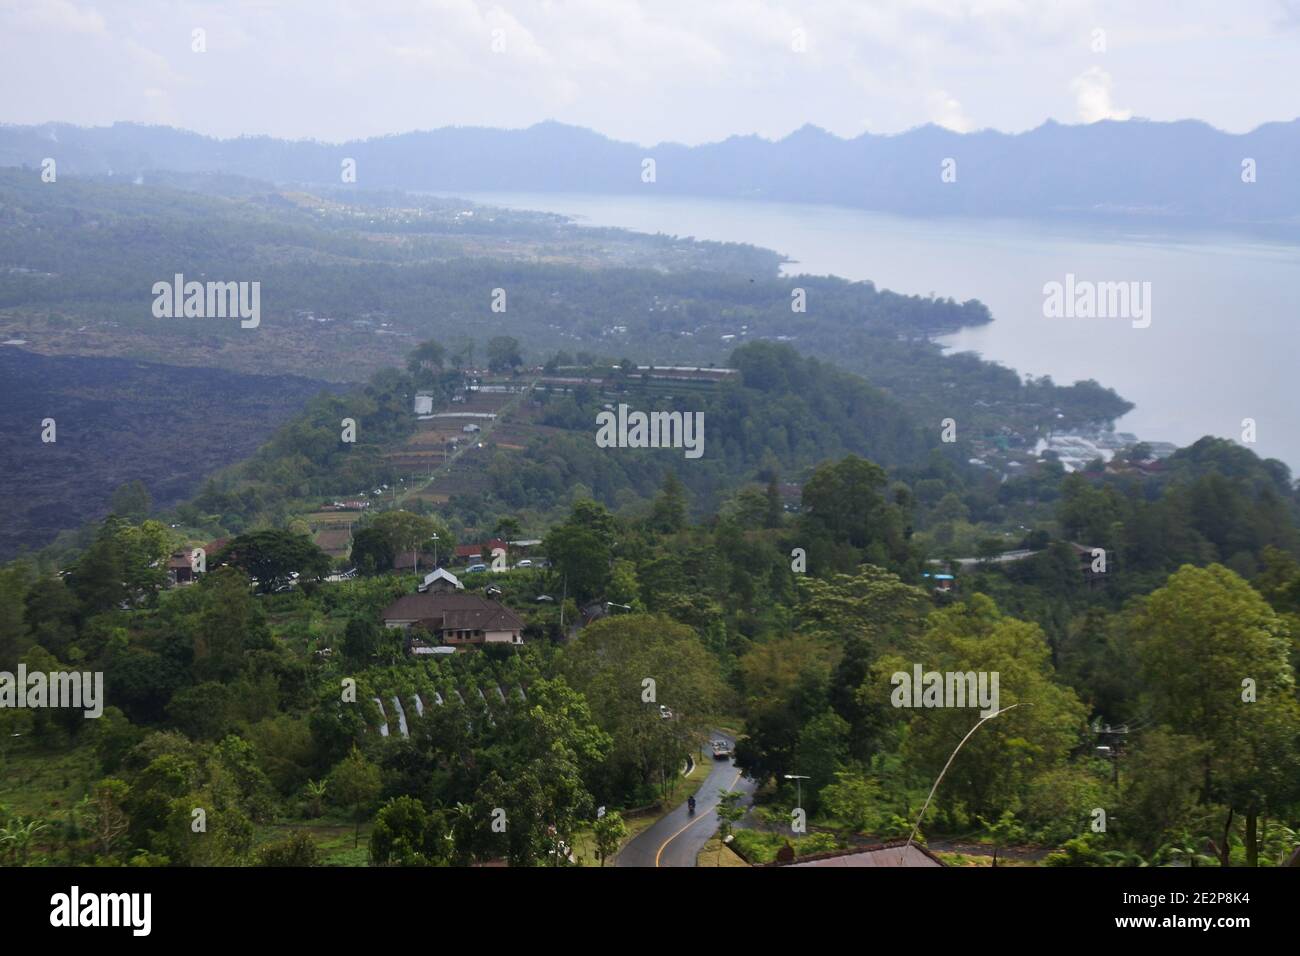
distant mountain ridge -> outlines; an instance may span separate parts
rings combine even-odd
[[[123,123],[93,129],[60,124],[0,127],[0,166],[38,167],[45,157],[55,157],[61,174],[137,177],[157,169],[224,172],[280,182],[340,184],[343,160],[355,159],[358,183],[364,187],[455,192],[491,191],[633,193],[654,190],[669,194],[834,204],[908,215],[953,215],[1046,219],[1090,219],[1180,227],[1248,229],[1292,237],[1300,235],[1300,121],[1267,123],[1246,134],[1229,134],[1198,121],[1104,121],[1088,125],[1062,125],[1051,120],[1028,132],[1009,134],[990,130],[960,134],[930,124],[896,135],[867,134],[844,140],[810,124],[775,142],[750,135],[692,147],[669,143],[650,147],[616,141],[586,129],[548,121],[518,131],[458,126],[337,144],[252,137],[220,140],[172,128]],[[644,159],[655,160],[655,182],[642,182]],[[956,181],[942,181],[942,163],[955,160]],[[1243,162],[1253,160],[1256,182],[1243,182]]]

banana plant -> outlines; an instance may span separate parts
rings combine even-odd
[[[314,818],[322,816],[323,811],[323,802],[327,788],[327,781],[323,779],[319,781],[309,780],[305,783],[305,791],[307,795],[309,815]]]
[[[25,866],[31,845],[37,835],[48,829],[48,825],[35,819],[27,820],[16,817],[0,830],[0,846],[5,847],[5,856],[18,866]]]

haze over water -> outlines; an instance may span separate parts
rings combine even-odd
[[[1021,222],[907,218],[842,207],[754,201],[624,195],[477,193],[461,197],[488,204],[561,213],[585,224],[754,244],[776,250],[794,260],[783,268],[787,274],[832,274],[904,293],[981,300],[990,308],[995,322],[938,339],[956,350],[972,350],[1025,374],[1050,375],[1060,385],[1092,377],[1138,406],[1116,425],[1145,439],[1189,444],[1207,433],[1240,441],[1243,418],[1257,421],[1257,454],[1279,458],[1300,472],[1300,430],[1294,410],[1294,379],[1300,347],[1300,247],[1233,236],[1143,234]],[[1067,273],[1095,282],[1151,282],[1151,327],[1135,329],[1127,318],[1045,318],[1043,284],[1065,281]]]

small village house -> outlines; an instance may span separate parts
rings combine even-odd
[[[189,551],[177,551],[170,554],[166,567],[169,586],[188,585],[197,580]]]
[[[438,568],[425,576],[418,589],[422,593],[448,593],[465,589],[463,585],[456,576],[442,568]]]
[[[464,649],[491,644],[521,645],[524,622],[515,612],[498,603],[476,595],[466,594],[451,588],[403,596],[383,610],[381,617],[384,626],[428,634],[427,638],[413,633],[408,643],[408,651],[414,655],[431,652],[427,648],[440,645]]]
[[[496,549],[508,550],[508,544],[503,538],[492,538],[486,542],[456,546],[455,555],[456,561],[474,563],[489,560]]]

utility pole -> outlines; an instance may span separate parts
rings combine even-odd
[[[560,619],[561,640],[567,635],[564,628],[564,617],[565,605],[567,602],[567,573],[564,577],[564,582],[562,596]]]
[[[1092,731],[1097,737],[1100,742],[1103,738],[1108,742],[1095,746],[1097,751],[1104,751],[1107,758],[1111,761],[1113,770],[1113,784],[1118,794],[1120,785],[1119,772],[1119,758],[1123,741],[1130,731],[1127,723],[1115,725],[1104,724],[1099,717],[1092,725]]]

